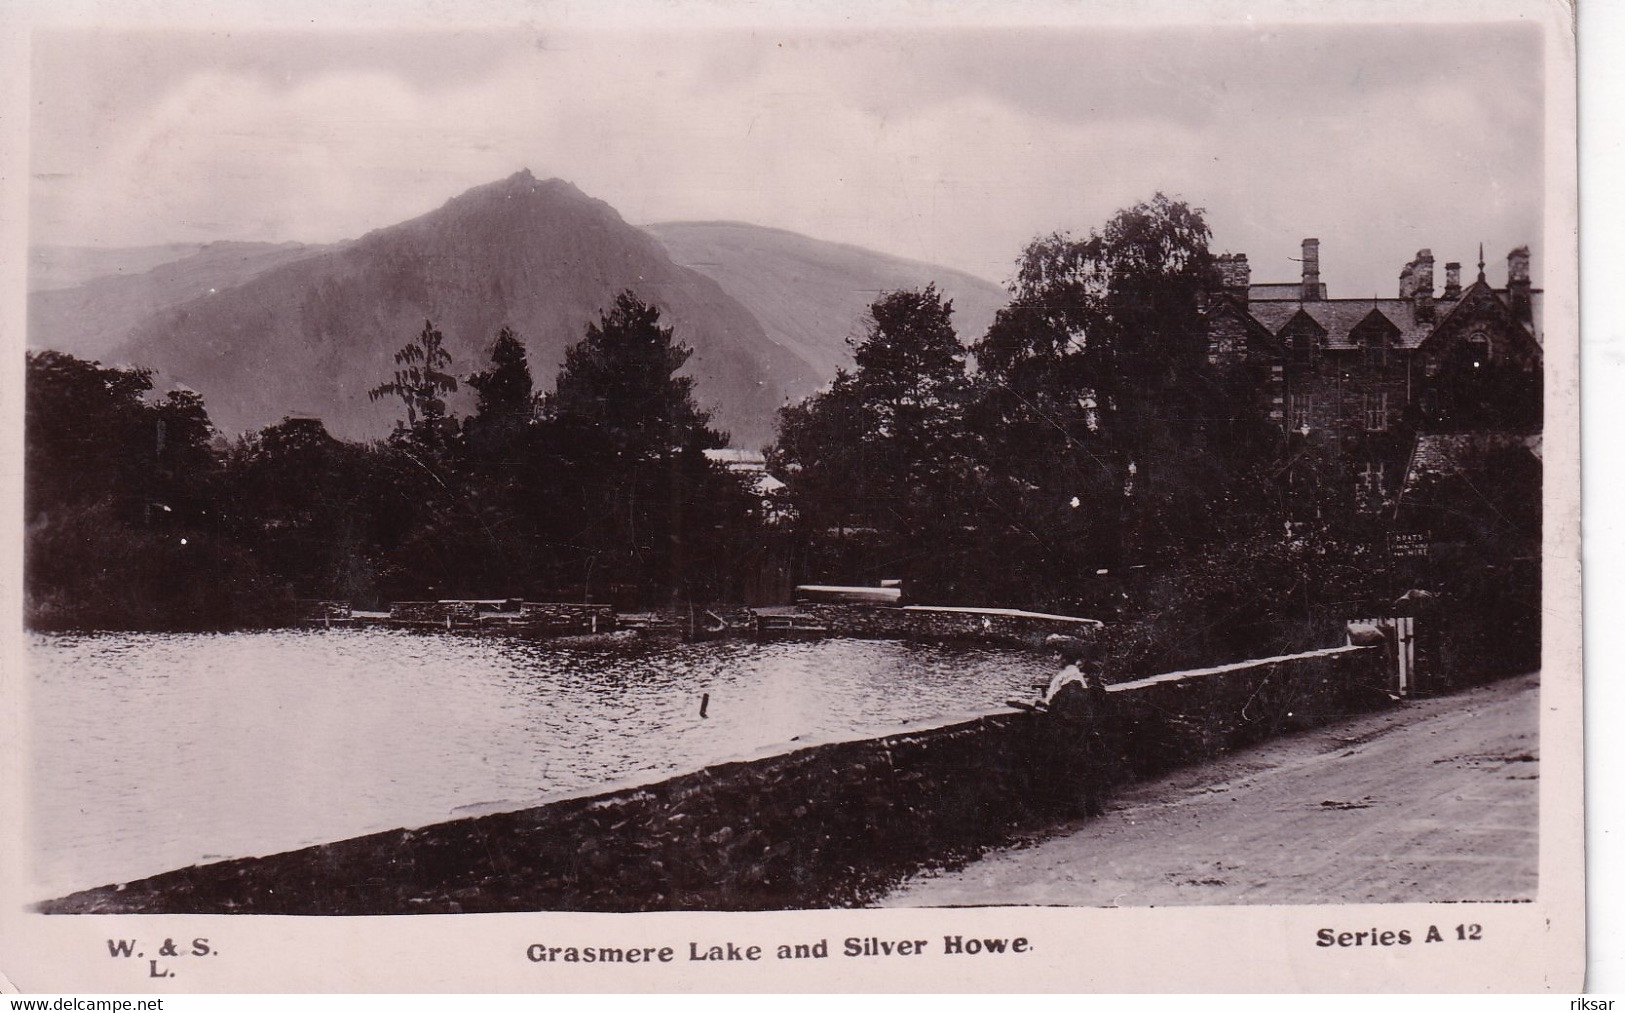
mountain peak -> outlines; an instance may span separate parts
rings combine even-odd
[[[447,201],[443,209],[491,206],[498,202],[511,202],[521,200],[539,200],[544,203],[582,206],[612,211],[609,205],[585,193],[569,181],[556,177],[538,180],[527,167],[503,179],[473,187]]]
[[[475,187],[425,214],[253,277],[234,288],[203,294],[144,318],[126,331],[120,354],[204,391],[212,419],[226,431],[263,426],[295,407],[321,415],[331,434],[347,438],[376,438],[394,419],[392,404],[374,404],[366,395],[402,344],[432,319],[459,371],[481,367],[500,328],[511,327],[523,337],[538,385],[544,388],[552,371],[619,292],[631,288],[660,308],[663,324],[674,327],[695,352],[685,367],[703,404],[716,409],[716,424],[752,444],[770,438],[774,412],[806,365],[767,339],[758,320],[709,278],[675,264],[655,238],[626,224],[613,207],[560,179],[541,180],[525,169]],[[450,405],[455,412],[469,408],[466,398]]]
[[[507,177],[482,186],[476,186],[466,193],[472,193],[485,190],[534,192],[539,191],[561,191],[586,196],[573,183],[558,177],[551,177],[545,180],[540,180],[526,167]]]
[[[500,327],[512,327],[522,336],[540,390],[602,311],[628,287],[660,308],[662,318],[694,352],[684,371],[696,380],[696,396],[742,447],[771,439],[776,408],[815,389],[851,360],[845,337],[860,332],[872,293],[940,281],[953,296],[962,334],[975,335],[991,321],[1002,294],[996,287],[958,278],[935,268],[740,224],[659,228],[660,238],[627,225],[613,207],[560,178],[541,179],[523,169],[482,184],[413,219],[374,230],[358,240],[326,247],[179,248],[164,255],[183,258],[170,270],[30,297],[30,345],[72,351],[93,340],[95,358],[138,363],[204,393],[212,419],[227,433],[270,424],[294,408],[319,414],[335,436],[374,439],[395,422],[394,404],[371,402],[366,392],[389,373],[393,354],[431,318],[441,331],[458,370],[480,368]]]

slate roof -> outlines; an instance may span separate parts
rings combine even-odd
[[[1248,286],[1248,300],[1298,300],[1302,292],[1302,282],[1284,282],[1282,283],[1257,283]],[[1319,298],[1323,300],[1327,297],[1326,283],[1322,282],[1318,287]]]
[[[1326,347],[1331,350],[1352,349],[1360,347],[1350,340],[1350,332],[1375,309],[1395,326],[1399,334],[1399,348],[1415,349],[1433,332],[1439,322],[1457,303],[1436,298],[1433,321],[1424,321],[1417,318],[1411,301],[1397,298],[1365,298],[1312,301],[1286,300],[1251,301],[1247,309],[1268,329],[1276,335],[1301,309],[1327,332]]]

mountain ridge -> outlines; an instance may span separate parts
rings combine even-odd
[[[748,229],[762,233],[792,238],[824,246],[931,270],[971,278],[991,286],[1000,287],[997,282],[967,271],[947,267],[936,262],[889,253],[849,242],[823,239],[780,226],[767,226],[736,219],[720,219],[678,219],[647,223],[638,227],[655,232],[664,229],[707,228],[711,227]]]
[[[753,317],[702,275],[674,264],[652,238],[624,222],[613,208],[561,180],[540,181],[525,171],[457,195],[435,210],[263,273],[235,288],[164,309],[141,324],[115,353],[125,360],[147,364],[203,393],[218,424],[226,432],[268,424],[294,410],[320,415],[337,436],[361,438],[381,436],[395,419],[396,405],[368,403],[365,392],[392,371],[392,355],[430,320],[444,333],[458,373],[484,367],[487,350],[501,326],[510,326],[524,339],[539,384],[545,385],[564,355],[620,290],[629,288],[662,310],[663,321],[695,350],[689,365],[703,407],[716,409],[716,423],[750,441],[766,438],[778,388],[807,368],[771,346]]]
[[[868,308],[882,292],[935,285],[954,305],[954,325],[962,343],[968,345],[980,338],[1008,297],[1004,290],[972,274],[847,244],[834,243],[787,230],[726,221],[657,223],[643,227],[662,240],[673,259],[713,277],[760,320],[772,340],[812,365],[827,383],[837,370],[852,365],[852,345],[866,330]]]
[[[51,335],[51,347],[87,358],[100,358],[126,342],[137,325],[152,314],[221,289],[232,288],[276,266],[298,260],[330,247],[295,243],[273,244],[229,241],[192,245],[184,244],[99,251],[80,263],[100,261],[109,271],[70,287],[36,288],[28,294],[29,345],[36,345],[38,335]],[[163,250],[177,252],[175,258],[147,266]]]
[[[229,434],[270,424],[290,414],[318,415],[338,437],[362,439],[384,436],[399,413],[397,404],[370,402],[365,392],[393,372],[392,355],[430,320],[443,332],[458,375],[484,368],[496,331],[510,325],[525,341],[538,391],[548,389],[565,352],[626,288],[662,310],[662,322],[695,351],[685,371],[696,378],[696,398],[740,447],[758,446],[772,439],[777,407],[820,389],[852,360],[851,340],[862,335],[868,307],[880,292],[934,282],[954,303],[962,341],[973,342],[1003,302],[1003,291],[974,275],[786,230],[722,220],[629,225],[612,205],[557,177],[542,179],[522,170],[455,195],[431,211],[336,244],[184,243],[101,251],[74,262],[72,248],[53,248],[60,265],[100,264],[116,271],[67,288],[30,291],[28,345],[153,368],[159,382],[201,392],[219,429]],[[453,399],[452,410],[469,411],[473,397],[465,390]],[[139,274],[132,269],[173,254]]]

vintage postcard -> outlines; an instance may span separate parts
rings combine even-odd
[[[22,992],[663,991],[1576,991],[1584,981],[1574,29],[1560,3],[1117,4],[492,6],[462,20],[340,5],[279,13],[176,1],[126,20],[41,9],[8,14],[5,277],[7,546],[0,974]]]

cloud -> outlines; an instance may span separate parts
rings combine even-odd
[[[1502,28],[1411,28],[1166,31],[621,32],[231,37],[216,48],[195,37],[58,35],[46,41],[34,75],[45,101],[35,117],[34,241],[131,245],[189,238],[337,240],[425,212],[464,189],[523,168],[569,179],[637,222],[691,218],[747,220],[956,266],[1000,281],[1026,240],[1054,229],[1084,230],[1158,189],[1208,207],[1219,246],[1253,253],[1256,273],[1281,274],[1302,235],[1322,236],[1331,284],[1348,293],[1382,285],[1417,246],[1538,240],[1540,121],[1538,34]],[[1338,276],[1340,249],[1352,264],[1383,264]]]

